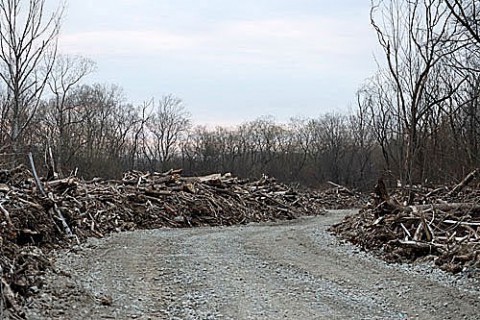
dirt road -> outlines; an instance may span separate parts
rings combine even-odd
[[[28,314],[30,319],[478,319],[480,307],[480,286],[472,280],[448,275],[426,266],[389,265],[347,244],[342,244],[326,231],[327,226],[340,220],[347,211],[333,211],[324,216],[302,218],[294,221],[223,228],[175,229],[131,232],[113,235],[105,239],[91,241],[72,252],[60,254],[56,266],[58,273],[47,277],[48,286],[32,304]]]

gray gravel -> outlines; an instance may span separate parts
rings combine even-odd
[[[47,276],[47,285],[36,299],[32,300],[28,314],[30,319],[476,319],[480,305],[480,287],[478,282],[464,276],[453,276],[427,265],[403,265],[387,264],[351,245],[342,243],[325,231],[328,226],[340,220],[349,211],[331,211],[326,216],[306,217],[293,221],[222,228],[170,229],[128,232],[112,235],[104,239],[93,239],[71,251],[57,253],[56,272]]]

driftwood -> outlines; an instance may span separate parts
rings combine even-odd
[[[355,196],[355,192],[354,192],[347,188],[341,185],[335,183],[331,181],[328,181],[326,182],[334,187],[339,188],[337,189],[341,190],[350,195]]]
[[[445,203],[433,204],[415,205],[403,206],[397,203],[389,202],[387,205],[391,207],[394,211],[399,212],[413,213],[418,212],[422,212],[428,210],[433,210],[450,211],[455,210],[455,211],[459,210],[467,212],[475,212],[480,211],[480,203]]]
[[[448,191],[447,196],[453,196],[460,192],[463,188],[471,182],[478,174],[480,169],[478,168],[477,168],[471,172],[458,184],[449,192]]]
[[[45,191],[37,173],[34,161],[33,156],[31,152],[29,152],[28,155],[32,171],[33,176],[35,180],[37,187],[42,195],[45,197],[46,195]]]
[[[64,229],[66,234],[71,237],[73,237],[73,234],[64,217],[62,213],[59,209],[53,198],[53,194],[49,192],[48,197],[48,199],[52,201],[53,205],[51,209],[49,210],[51,213],[55,213],[60,221]],[[42,183],[37,173],[32,153],[30,152],[28,155],[30,163],[32,169],[32,173],[34,177],[37,187],[43,197],[47,197],[47,195],[45,191]]]
[[[429,257],[442,269],[453,272],[460,272],[465,268],[479,270],[480,266],[479,254],[480,250],[480,190],[470,188],[466,191],[465,186],[473,180],[478,174],[478,169],[473,171],[458,184],[451,189],[444,187],[434,188],[430,190],[417,187],[413,193],[413,205],[403,205],[409,201],[405,196],[404,190],[398,190],[389,195],[382,180],[378,180],[370,205],[361,210],[358,214],[346,217],[343,222],[331,227],[331,231],[348,240],[366,249],[373,250],[389,261],[413,261]]]

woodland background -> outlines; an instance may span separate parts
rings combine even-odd
[[[319,188],[328,181],[368,191],[382,174],[393,184],[441,184],[459,180],[474,168],[479,167],[480,143],[480,50],[480,1],[442,0],[394,0],[372,1],[371,18],[372,32],[376,32],[384,57],[378,57],[378,71],[363,83],[356,94],[358,103],[349,114],[329,113],[313,118],[293,118],[287,123],[277,123],[273,117],[267,116],[231,127],[194,126],[186,105],[175,94],[147,100],[141,105],[132,105],[125,98],[120,86],[111,84],[84,84],[85,77],[95,71],[95,62],[83,57],[62,55],[57,49],[57,39],[63,15],[63,8],[48,14],[44,11],[44,0],[7,0],[0,3],[0,159],[2,166],[11,167],[27,161],[27,153],[32,151],[37,162],[45,162],[45,173],[49,170],[64,175],[75,174],[86,179],[96,177],[113,178],[130,169],[164,171],[173,168],[183,168],[186,175],[200,175],[216,172],[229,172],[242,177],[272,176],[281,181]]]

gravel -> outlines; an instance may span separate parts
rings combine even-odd
[[[409,265],[387,264],[368,253],[338,240],[325,229],[351,211],[331,211],[324,216],[299,218],[295,221],[255,224],[225,228],[165,229],[119,233],[102,239],[92,239],[72,250],[57,252],[54,272],[47,275],[47,284],[30,303],[28,313],[29,319],[344,319],[476,319],[480,305],[480,287],[478,281],[463,274],[455,276],[426,265]]]

